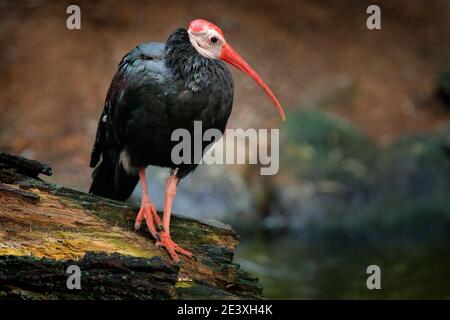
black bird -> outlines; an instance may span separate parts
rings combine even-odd
[[[90,193],[117,200],[126,200],[131,194],[139,179],[142,187],[141,207],[136,219],[135,228],[138,229],[144,217],[149,230],[159,245],[165,248],[174,261],[179,261],[178,253],[192,257],[190,252],[180,247],[171,240],[169,230],[172,203],[180,180],[196,168],[197,164],[192,162],[175,165],[171,158],[171,152],[176,142],[170,140],[174,129],[183,128],[193,133],[194,121],[201,121],[203,130],[214,128],[220,130],[223,134],[232,109],[234,88],[231,74],[223,61],[231,64],[251,77],[260,86],[264,89],[275,105],[284,122],[285,118],[281,105],[270,89],[259,76],[225,41],[222,31],[215,25],[205,20],[198,19],[191,22],[188,29],[180,28],[171,35],[165,44],[152,42],[139,45],[122,59],[110,86],[99,122],[94,146],[92,152],[90,166],[95,167]],[[161,221],[147,191],[145,168],[149,165],[171,168],[171,174],[167,181],[164,205],[164,213]],[[209,145],[204,142],[203,151]]]

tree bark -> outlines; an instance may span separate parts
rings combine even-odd
[[[256,278],[243,271],[232,261],[235,248],[238,244],[237,235],[229,226],[214,221],[202,221],[173,215],[171,233],[174,241],[194,253],[197,259],[193,260],[183,257],[180,265],[174,265],[164,250],[156,247],[147,230],[134,232],[133,224],[137,211],[123,203],[95,196],[46,182],[38,178],[39,174],[51,175],[51,168],[38,162],[0,152],[0,298],[55,299],[224,299],[259,298],[262,290]],[[81,289],[68,289],[67,282],[70,275],[66,272],[69,265],[77,265],[81,271]]]

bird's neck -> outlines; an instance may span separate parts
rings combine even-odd
[[[189,39],[189,36],[186,29],[180,28],[171,34],[165,45],[165,60],[167,65],[172,71],[176,78],[181,78],[184,80],[186,88],[194,92],[205,90],[210,86],[212,73],[214,67],[215,61],[201,56],[192,45]]]

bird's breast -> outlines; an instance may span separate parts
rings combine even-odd
[[[231,112],[233,100],[233,84],[230,72],[223,64],[218,64],[216,68],[210,73],[200,89],[194,89],[188,85],[187,80],[181,77],[173,77],[163,85],[159,85],[157,91],[151,87],[147,90],[145,85],[140,87],[141,92],[135,92],[137,97],[131,107],[133,108],[126,126],[125,143],[134,166],[156,165],[172,167],[171,153],[174,146],[177,142],[173,140],[172,135],[176,129],[186,129],[192,136],[194,131],[194,122],[201,122],[203,130],[214,128],[223,132]]]

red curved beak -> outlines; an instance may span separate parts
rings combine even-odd
[[[283,122],[286,120],[284,112],[280,103],[277,98],[272,91],[268,86],[261,78],[246,62],[232,47],[225,43],[222,48],[221,53],[220,59],[234,66],[241,71],[245,73],[257,83],[266,93],[272,101],[278,112]]]

